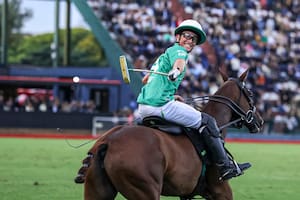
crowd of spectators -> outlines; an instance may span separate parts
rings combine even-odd
[[[76,100],[66,101],[68,100],[62,101],[58,98],[51,95],[42,95],[38,94],[30,95],[24,93],[16,95],[12,95],[5,98],[1,90],[0,93],[0,111],[9,112],[44,112],[57,113],[61,112],[66,113],[76,113],[74,112],[83,113],[97,113],[96,105],[95,105],[94,101],[90,100],[85,102],[81,102]]]
[[[257,107],[263,115],[264,119],[269,123],[266,132],[277,132],[292,131],[297,128],[300,115],[299,106],[300,86],[300,0],[277,1],[263,0],[227,0],[223,1],[215,0],[178,0],[185,7],[185,12],[201,23],[207,34],[207,42],[213,47],[216,60],[211,63],[210,56],[201,45],[194,49],[189,59],[189,68],[184,83],[180,86],[179,93],[185,97],[200,96],[204,94],[211,94],[217,89],[221,82],[216,74],[218,67],[222,65],[230,76],[236,77],[247,68],[251,68],[248,77],[248,83],[255,95]],[[172,13],[172,1],[164,0],[145,1],[117,0],[113,1],[91,0],[89,2],[111,35],[120,45],[137,68],[149,68],[154,59],[168,46],[174,43],[173,33],[175,28],[182,19],[178,13]]]
[[[215,0],[177,0],[183,5],[184,11],[196,20],[200,22],[207,34],[207,42],[214,51],[207,51],[203,45],[195,47],[189,58],[189,66],[186,77],[178,91],[183,97],[195,97],[214,93],[222,82],[217,74],[218,67],[222,66],[230,76],[236,77],[247,68],[250,68],[247,83],[254,93],[256,100],[256,105],[266,122],[265,132],[292,132],[296,129],[299,130],[300,106],[300,0],[277,1],[263,0],[227,0],[223,1]],[[172,12],[172,1],[166,0],[141,0],[137,1],[129,0],[116,0],[112,1],[96,0],[88,0],[91,6],[111,35],[120,45],[127,54],[127,56],[136,68],[149,68],[158,55],[175,42],[174,29],[183,20],[182,15]],[[11,98],[4,101],[0,93],[0,101],[2,111],[49,112],[77,112],[88,113],[95,112],[95,102],[80,102],[74,101],[62,102],[55,98],[37,99],[33,96],[25,97],[21,95],[15,99]],[[132,101],[126,111],[119,111],[117,115],[128,115],[131,119],[136,109],[136,103]]]
[[[51,113],[68,113],[72,114],[76,113],[85,114],[96,114],[100,113],[103,114],[96,105],[93,100],[83,101],[79,101],[74,99],[68,100],[60,100],[59,98],[55,97],[49,92],[44,93],[44,89],[43,92],[38,92],[38,89],[32,89],[36,91],[29,93],[24,92],[9,96],[4,94],[3,90],[0,90],[0,112],[25,112],[30,113],[34,112]],[[113,118],[112,122],[116,125],[125,124],[135,124],[135,119],[134,114],[132,109],[136,103],[132,101],[129,106],[120,109],[112,113]],[[106,113],[109,115],[111,113]]]
[[[237,75],[240,70],[250,67],[249,81],[257,98],[257,106],[261,111],[267,121],[273,121],[273,130],[279,132],[292,130],[298,125],[296,120],[298,107],[293,107],[295,97],[300,94],[299,86],[300,78],[300,1],[216,1],[208,3],[204,6],[203,4],[196,1],[191,1],[181,0],[188,11],[193,13],[193,18],[199,20],[206,28],[208,34],[209,40],[216,50],[217,57],[223,62],[233,75]]]

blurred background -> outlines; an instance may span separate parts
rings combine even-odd
[[[174,42],[174,29],[184,19],[193,18],[201,24],[207,34],[207,41],[194,49],[189,58],[187,74],[177,93],[186,98],[195,97],[214,93],[222,82],[217,70],[221,66],[231,77],[236,77],[246,69],[250,68],[247,83],[254,94],[256,106],[266,121],[262,135],[297,135],[300,131],[299,121],[300,113],[300,1],[242,0],[151,0],[117,0],[113,1],[95,0],[0,0],[1,49],[0,76],[0,131],[5,132],[19,130],[53,130],[57,128],[94,134],[120,123],[136,123],[136,97],[141,86],[142,73],[130,73],[131,83],[126,85],[122,80],[119,64],[119,55],[126,55],[130,68],[149,69],[155,58]],[[229,129],[230,131],[242,133],[248,130]]]

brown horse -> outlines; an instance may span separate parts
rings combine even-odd
[[[190,199],[186,196],[193,196],[199,194],[207,199],[220,200],[229,200],[233,199],[231,188],[228,181],[220,181],[217,169],[214,165],[207,166],[205,177],[206,185],[201,193],[195,189],[198,183],[202,168],[202,162],[191,142],[186,135],[182,134],[177,136],[165,133],[159,130],[139,125],[125,125],[115,127],[110,130],[100,137],[89,151],[87,158],[83,160],[83,164],[75,180],[78,183],[84,183],[84,200],[113,200],[119,192],[126,198],[130,200],[160,200],[160,195],[167,196],[176,196],[182,199]],[[209,101],[203,109],[203,111],[215,117],[218,124],[222,129],[228,125],[235,124],[244,125],[253,133],[258,132],[263,125],[263,121],[259,114],[256,112],[251,93],[244,84],[244,80],[247,75],[248,71],[246,71],[237,79],[228,78],[224,73],[221,73],[225,82],[213,96],[208,96]]]

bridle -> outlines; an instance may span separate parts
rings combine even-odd
[[[245,111],[236,103],[231,99],[227,97],[219,95],[208,95],[197,97],[191,98],[186,101],[187,103],[194,104],[194,106],[197,101],[203,102],[212,101],[216,102],[221,103],[229,107],[238,117],[238,118],[225,124],[218,128],[221,130],[232,125],[237,125],[240,129],[244,123],[248,128],[254,128],[254,126],[257,126],[256,123],[254,115],[256,111],[256,108],[254,104],[253,98],[253,94],[246,86],[244,82],[242,82],[238,79],[232,78],[230,78],[227,80],[236,82],[240,90],[240,93],[238,101],[239,103],[243,93],[246,98],[249,105],[249,110]]]

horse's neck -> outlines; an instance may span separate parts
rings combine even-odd
[[[219,128],[228,123],[229,123],[230,119],[230,118],[223,115],[223,117],[220,111],[220,113],[214,114],[209,114],[212,116],[216,119],[217,124]],[[221,131],[222,138],[225,139],[227,134],[227,132],[226,128],[223,128]]]
[[[231,110],[222,104],[210,104],[208,103],[203,109],[202,111],[210,115],[215,118],[216,122],[219,127],[224,125],[225,124],[229,123],[232,115]]]

